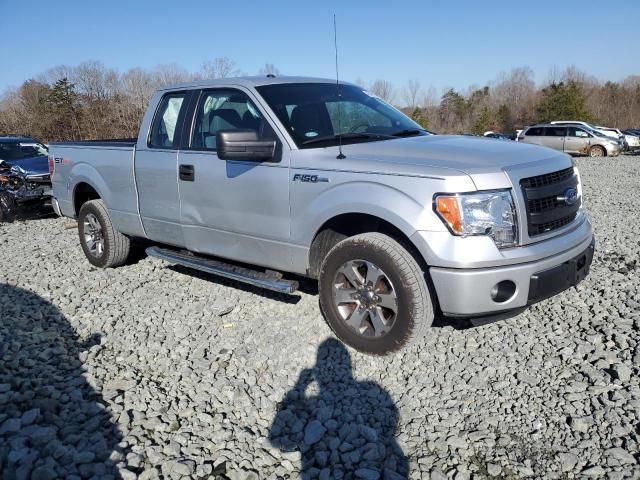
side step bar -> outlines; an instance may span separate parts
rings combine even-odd
[[[262,288],[282,293],[290,294],[294,292],[298,289],[298,282],[296,281],[282,279],[282,274],[278,272],[268,270],[263,272],[246,268],[199,256],[193,254],[153,246],[146,249],[146,255],[161,259],[170,263],[179,265]]]

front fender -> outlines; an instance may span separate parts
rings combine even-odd
[[[294,182],[292,186],[292,238],[294,243],[308,247],[323,224],[335,217],[342,214],[360,213],[375,216],[393,225],[409,237],[418,230],[446,231],[444,225],[434,214],[431,207],[433,195],[442,186],[442,182],[436,179],[414,178],[396,176],[368,175],[373,178],[339,178],[342,174],[337,173],[332,175],[332,182],[309,184]]]

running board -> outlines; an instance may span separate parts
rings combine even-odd
[[[290,294],[294,292],[298,289],[298,281],[284,280],[281,273],[269,270],[263,272],[226,263],[208,258],[202,257],[189,253],[156,247],[150,247],[145,250],[147,255],[153,257],[175,264],[201,271],[261,288],[282,293]]]

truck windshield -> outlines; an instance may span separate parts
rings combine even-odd
[[[44,145],[34,142],[4,142],[0,144],[0,159],[6,161],[17,160],[48,155],[48,150]]]
[[[299,148],[316,148],[336,145],[340,141],[344,144],[386,140],[409,136],[430,134],[402,113],[375,96],[356,86],[341,84],[338,89],[335,83],[292,83],[269,85],[257,87],[258,91],[278,117]]]

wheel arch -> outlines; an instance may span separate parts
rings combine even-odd
[[[102,196],[96,188],[89,183],[85,181],[79,181],[75,186],[73,190],[73,197],[74,215],[77,217],[83,204],[91,200],[102,199]]]
[[[316,230],[309,250],[308,273],[312,278],[317,278],[321,267],[322,261],[331,248],[345,238],[351,237],[359,234],[376,232],[385,234],[392,238],[402,245],[416,260],[426,274],[428,265],[416,246],[410,238],[412,232],[406,232],[387,219],[373,214],[358,212],[350,212],[338,214],[328,219]]]

